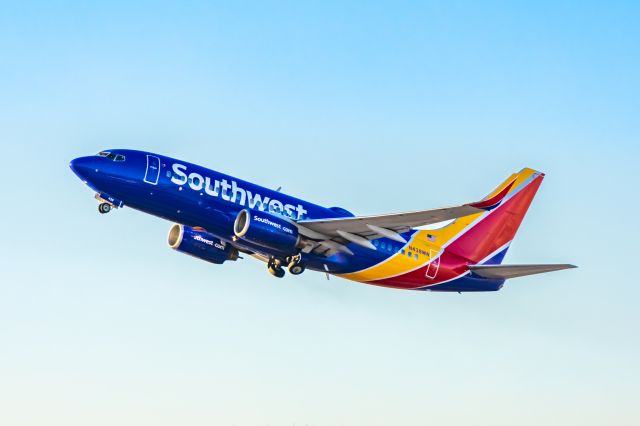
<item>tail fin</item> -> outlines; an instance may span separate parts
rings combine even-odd
[[[487,207],[485,212],[461,218],[442,229],[433,232],[439,232],[443,234],[439,241],[447,241],[445,249],[449,252],[468,260],[472,264],[500,264],[526,213],[545,175],[530,168],[526,168],[510,176],[485,198],[485,200],[495,199],[497,194],[506,193],[499,203]]]

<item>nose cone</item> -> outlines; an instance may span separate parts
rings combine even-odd
[[[80,157],[72,160],[69,165],[71,169],[78,177],[84,181],[86,181],[91,172],[94,168],[94,164],[95,158],[92,156],[88,156],[86,157]]]

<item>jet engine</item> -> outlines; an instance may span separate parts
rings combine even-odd
[[[195,229],[184,225],[176,224],[171,227],[168,237],[168,243],[171,248],[175,250],[212,263],[221,264],[227,260],[234,261],[238,258],[238,251],[230,244],[225,242],[203,230]]]
[[[286,254],[294,253],[300,241],[298,229],[295,223],[280,216],[261,211],[244,209],[239,212],[234,223],[234,234],[238,238],[254,244]]]

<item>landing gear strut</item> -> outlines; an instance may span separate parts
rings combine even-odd
[[[108,203],[102,203],[98,205],[98,210],[101,214],[105,214],[110,212],[112,208],[112,206]]]

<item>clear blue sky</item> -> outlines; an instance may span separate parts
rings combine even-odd
[[[640,137],[640,8],[637,2],[321,2],[46,2],[4,2],[0,10],[0,143],[2,148],[0,224],[0,423],[4,425],[390,425],[591,425],[640,423],[637,398],[640,393],[639,290],[637,273]],[[529,165],[548,175],[507,257],[506,262],[573,262],[580,269],[514,280],[498,293],[458,295],[392,291],[309,273],[276,281],[252,258],[218,267],[172,252],[165,244],[170,223],[127,209],[99,216],[92,195],[68,169],[69,159],[110,147],[128,147],[154,151],[189,160],[326,205],[340,205],[361,214],[428,208],[477,199],[513,171]]]

